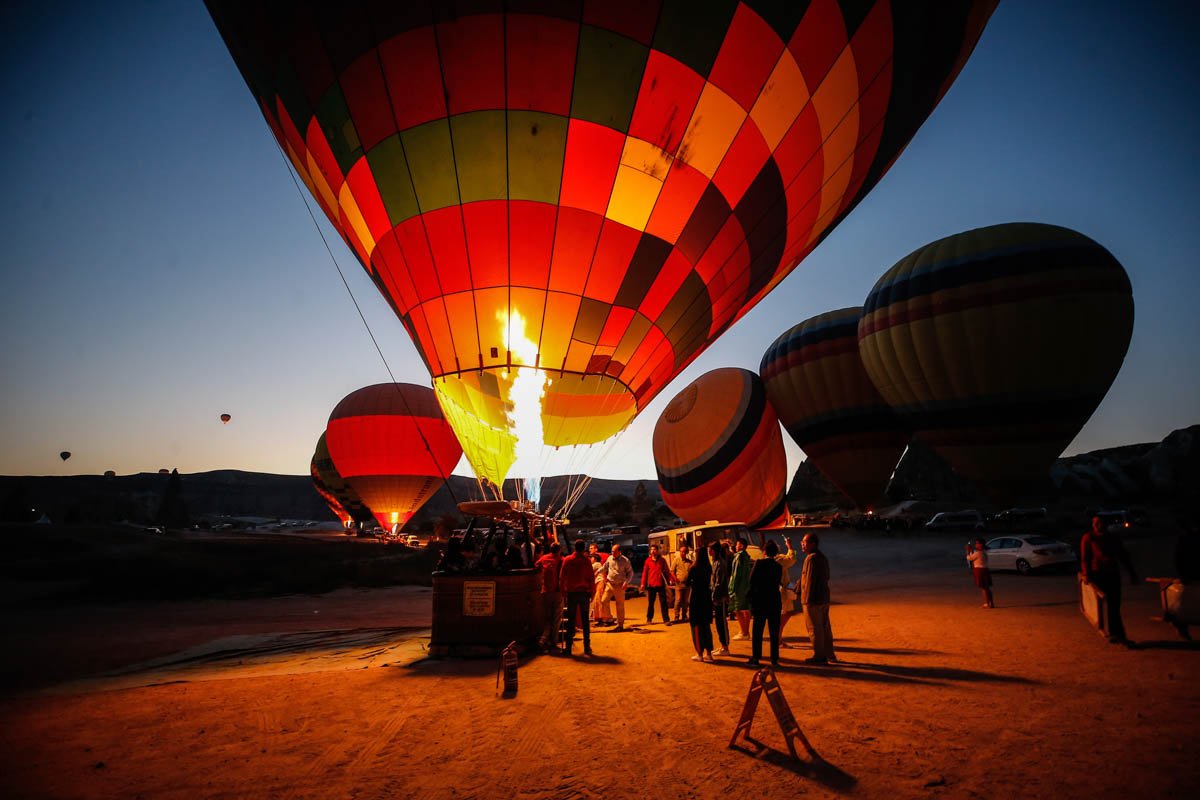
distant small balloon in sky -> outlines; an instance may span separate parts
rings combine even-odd
[[[71,452],[67,451],[63,451],[59,453],[61,460],[66,461],[71,457]]]
[[[163,468],[158,470],[159,475],[160,474],[169,474],[169,470],[165,468]]]
[[[231,415],[227,413],[221,413],[220,418],[223,424],[227,424],[231,419]]]
[[[107,470],[103,473],[105,478],[110,478],[115,477],[116,474],[114,470]]]

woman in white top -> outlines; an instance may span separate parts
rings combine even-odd
[[[991,576],[988,564],[986,545],[982,538],[975,539],[974,548],[968,543],[966,559],[971,563],[975,584],[981,591],[984,599],[983,608],[994,608]]]

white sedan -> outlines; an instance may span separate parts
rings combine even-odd
[[[1028,574],[1039,568],[1055,565],[1067,565],[1075,563],[1076,557],[1070,546],[1060,541],[1036,534],[1022,534],[994,538],[987,542],[988,565],[991,570],[1015,570],[1022,574]]]

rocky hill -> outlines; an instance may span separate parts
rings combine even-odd
[[[0,521],[31,522],[44,513],[52,522],[101,524],[123,520],[147,525],[156,519],[170,476],[164,474],[143,473],[109,477],[94,475],[62,476],[0,476]],[[335,518],[315,491],[308,475],[283,475],[227,470],[181,475],[181,495],[189,516],[196,521],[221,517],[246,517],[335,521]],[[643,484],[650,509],[662,500],[655,480],[593,480],[576,505],[577,510],[603,505],[616,495],[632,499],[639,483]],[[474,479],[454,475],[422,508],[418,524],[424,519],[432,520],[455,509],[458,502],[482,497]],[[559,476],[544,480],[543,497],[549,499],[561,496],[567,489],[568,480]]]
[[[1200,499],[1200,424],[1171,432],[1162,442],[1137,444],[1105,449],[1058,459],[1052,467],[1042,488],[1029,500],[1044,504],[1114,505],[1145,504],[1182,508]],[[886,495],[894,502],[909,499],[948,503],[988,504],[986,498],[930,449],[915,441],[906,451],[894,473]],[[792,479],[787,498],[794,509],[814,508],[826,505],[844,505],[848,503],[816,468],[805,461]]]

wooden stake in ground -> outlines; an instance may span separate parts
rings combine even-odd
[[[730,741],[729,747],[736,748],[739,737],[743,737],[746,741],[757,744],[749,735],[751,725],[763,692],[765,691],[788,748],[793,758],[799,759],[795,746],[795,740],[798,739],[810,756],[817,756],[815,751],[799,727],[787,702],[773,670],[768,667],[757,670],[752,680],[741,716]]]

